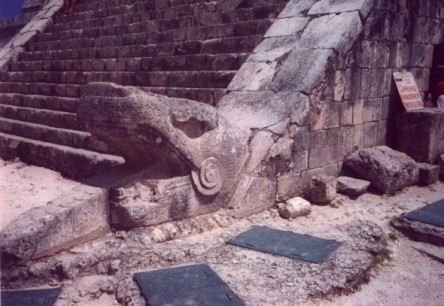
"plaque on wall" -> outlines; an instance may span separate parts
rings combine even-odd
[[[424,107],[424,103],[420,94],[412,73],[408,72],[394,72],[393,75],[398,91],[404,107],[408,111],[423,109]]]

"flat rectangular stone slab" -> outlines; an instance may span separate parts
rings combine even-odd
[[[441,200],[434,203],[406,214],[404,217],[414,221],[418,221],[440,227],[444,227],[444,199]]]
[[[165,305],[229,305],[245,305],[243,302],[224,282],[207,264],[198,264],[187,266],[179,267],[143,272],[135,273],[134,277],[147,301],[150,306]]]
[[[1,291],[1,305],[4,306],[53,306],[62,288],[58,287],[59,288],[38,289],[16,290],[9,290]]]
[[[313,263],[320,263],[328,256],[339,247],[341,243],[335,240],[331,240],[319,238],[308,235],[300,234],[289,231],[278,230],[269,228],[264,226],[253,226],[252,228],[228,241],[227,243],[276,255],[297,259]]]

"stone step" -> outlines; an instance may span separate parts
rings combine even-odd
[[[130,9],[139,10],[162,11],[169,8],[170,9],[178,8],[182,6],[196,5],[205,6],[206,3],[212,7],[218,2],[216,1],[202,0],[181,0],[179,1],[175,0],[171,1],[167,0],[161,1],[152,1],[130,0],[115,0],[107,1],[102,0],[98,1],[87,1],[79,2],[75,7],[75,12],[83,12],[100,10],[104,10],[113,14],[116,14],[116,12],[122,11]]]
[[[41,42],[28,43],[28,51],[41,51],[46,52],[52,50],[59,50],[93,48],[97,48],[112,47],[117,48],[129,46],[142,46],[151,45],[151,48],[156,45],[160,45],[162,50],[167,46],[171,46],[174,51],[176,51],[184,46],[195,45],[204,45],[207,41],[217,39],[221,40],[230,39],[244,40],[257,39],[258,36],[262,37],[265,30],[269,24],[268,20],[265,24],[254,21],[242,23],[242,26],[236,27],[231,25],[212,27],[205,27],[185,29],[181,29],[164,32],[147,33],[145,32],[125,34],[114,36],[100,36],[81,38],[66,39]]]
[[[46,94],[40,91],[40,81],[46,81],[50,82],[56,74],[73,75],[71,79],[60,78],[58,84],[51,84],[58,88],[62,86],[77,86],[78,92],[76,97],[80,97],[80,86],[90,82],[112,82],[124,85],[129,85],[155,87],[163,87],[200,88],[226,88],[236,73],[236,71],[215,71],[211,70],[207,71],[139,71],[135,68],[133,72],[60,72],[44,71],[22,72],[14,72],[10,74],[11,76],[7,82],[0,83],[0,92],[3,84],[9,84],[9,91],[2,91],[5,93],[24,93],[19,89],[28,84],[34,85],[36,92],[29,92],[32,94]],[[62,83],[64,82],[76,82],[81,85],[75,85],[71,83]]]
[[[10,71],[15,72],[21,71],[25,72],[36,71],[51,71],[58,72],[62,71],[69,72],[87,72],[91,70],[100,71],[131,71],[135,70],[166,71],[179,71],[220,70],[238,70],[246,60],[250,53],[242,53],[206,54],[199,54],[179,56],[149,57],[120,58],[118,59],[86,59],[39,61],[19,61],[10,64]],[[4,82],[9,79],[8,72],[0,72],[0,80]]]
[[[79,98],[81,93],[81,85],[73,84],[58,84],[50,83],[28,82],[0,82],[0,98],[5,94],[12,94],[33,95],[52,96],[74,98]]]
[[[37,95],[8,94],[0,94],[0,104],[5,104],[23,107],[27,107],[32,108],[53,110],[65,112],[71,112],[75,113],[77,108],[77,98],[56,97]]]
[[[69,84],[87,84],[87,79],[88,73],[80,71],[31,71],[29,72],[15,71],[13,72],[4,72],[0,73],[0,81],[5,82],[16,82],[39,83],[46,83]]]
[[[89,2],[86,6],[81,4],[77,5],[74,13],[56,16],[55,24],[62,23],[79,22],[87,20],[102,19],[112,19],[108,21],[104,23],[115,24],[129,24],[146,20],[161,20],[159,19],[169,20],[189,16],[203,16],[208,13],[223,13],[227,11],[238,9],[255,8],[258,15],[261,10],[263,15],[264,9],[257,9],[259,7],[266,7],[272,5],[278,5],[281,9],[288,0],[272,0],[270,1],[244,1],[244,3],[239,5],[234,2],[230,4],[229,1],[197,1],[181,2],[177,1],[170,6],[164,1],[134,1],[125,4],[113,2],[110,3],[106,2],[99,3]]]
[[[80,17],[78,21],[66,22],[55,22],[49,31],[56,32],[60,32],[72,30],[81,30],[98,28],[110,26],[122,26],[131,30],[129,31],[139,32],[146,29],[157,29],[157,31],[165,31],[174,29],[203,26],[220,25],[262,19],[273,19],[277,17],[279,11],[284,7],[284,3],[276,4],[271,3],[263,6],[242,8],[233,10],[197,13],[196,15],[168,19],[163,16],[153,16],[152,12],[134,11],[126,10],[124,15],[113,15],[108,17],[88,18],[82,20]]]
[[[57,111],[51,110],[37,109],[26,107],[22,107],[11,105],[0,104],[0,116],[5,118],[14,120],[46,125],[51,127],[69,129],[78,130],[80,129],[79,125],[77,121],[77,115],[74,113]]]
[[[90,134],[86,132],[66,129],[56,128],[41,124],[38,124],[0,117],[0,132],[41,141],[56,144],[89,150],[101,153],[109,153],[110,149],[108,145],[92,138]]]
[[[20,61],[33,61],[91,59],[131,58],[148,57],[181,56],[200,54],[214,54],[237,53],[243,53],[252,52],[255,47],[262,41],[263,35],[255,35],[253,36],[243,36],[201,41],[194,41],[163,43],[143,45],[112,46],[96,48],[94,47],[77,47],[73,49],[54,50],[27,52],[22,53],[20,57]]]
[[[59,171],[68,177],[77,178],[89,177],[124,162],[124,158],[117,156],[108,154],[104,154],[82,149],[78,149],[66,146],[59,145],[0,132],[0,155],[5,158],[18,157],[25,162],[30,163]]]
[[[172,42],[198,39],[201,40],[228,37],[254,35],[263,35],[273,21],[272,19],[259,19],[249,21],[221,24],[208,26],[180,27],[176,29],[165,30],[160,28],[159,21],[146,21],[129,25],[123,25],[119,26],[115,25],[79,30],[73,30],[43,33],[36,36],[34,44],[30,44],[30,48],[41,49],[41,44],[44,43],[63,41],[67,44],[73,44],[70,40],[81,39],[86,39],[93,40],[96,46],[100,46],[104,43],[114,43],[125,42],[131,38],[136,34],[144,33],[145,41],[150,42],[156,40],[163,42],[168,41]]]

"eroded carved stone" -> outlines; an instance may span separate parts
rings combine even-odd
[[[146,92],[133,87],[125,87],[107,83],[92,83],[87,86],[78,108],[78,119],[93,135],[109,144],[126,159],[126,164],[105,174],[116,179],[105,179],[110,190],[111,212],[111,220],[114,225],[123,227],[146,226],[214,211],[222,207],[237,206],[229,203],[235,193],[238,200],[244,199],[251,188],[240,188],[237,192],[236,187],[246,185],[240,183],[239,178],[250,155],[248,145],[249,134],[230,123],[212,106],[190,100],[171,98]],[[258,181],[253,177],[245,176],[248,182]],[[274,193],[270,198],[268,205],[273,203]],[[269,183],[263,182],[262,186],[269,186]],[[125,175],[125,179],[117,178]]]

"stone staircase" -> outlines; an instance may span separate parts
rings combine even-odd
[[[240,67],[259,42],[275,18],[285,5],[288,0],[151,0],[147,1],[129,0],[79,0],[74,13],[69,15],[57,15],[52,26],[44,33],[35,36],[19,59],[10,63],[8,71],[0,71],[0,152],[3,157],[18,156],[26,161],[58,170],[67,175],[77,177],[88,176],[124,161],[105,144],[92,138],[76,121],[76,103],[82,93],[82,87],[89,82],[110,82],[141,87],[149,91],[169,96],[191,99],[215,105],[225,93],[226,88]]]

